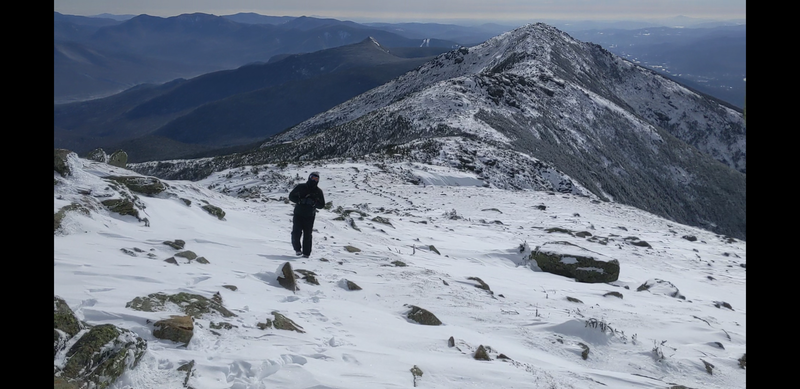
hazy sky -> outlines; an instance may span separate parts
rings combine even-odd
[[[684,16],[713,19],[746,19],[746,0],[395,0],[391,1],[375,0],[147,0],[54,0],[54,11],[65,14],[91,16],[106,13],[121,15],[128,14],[167,17],[187,13],[199,12],[217,15],[227,15],[243,12],[251,12],[273,16],[305,16],[328,17],[359,22],[380,21],[445,21],[449,20],[508,21],[544,19],[611,20],[622,19],[628,20]]]

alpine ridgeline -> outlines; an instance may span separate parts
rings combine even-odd
[[[630,205],[669,219],[746,240],[746,130],[743,113],[713,98],[695,92],[656,73],[617,56],[595,44],[578,41],[554,27],[539,23],[520,27],[471,48],[464,47],[440,55],[420,67],[276,135],[252,152],[202,160],[153,162],[130,166],[140,172],[175,179],[195,179],[212,171],[237,166],[284,161],[356,157],[395,160],[400,159],[447,164],[472,171],[489,184],[508,189],[528,189],[567,192]]]

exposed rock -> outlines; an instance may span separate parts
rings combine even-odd
[[[194,251],[186,250],[188,251],[177,252],[179,253],[174,254],[175,256],[189,259],[190,260],[196,259],[197,257],[196,253],[192,252]]]
[[[394,260],[396,261],[390,262],[397,267],[406,267],[407,265],[407,264],[399,260]]]
[[[178,239],[177,239],[173,241],[164,241],[163,243],[169,246],[179,250],[183,249],[185,245],[185,241]]]
[[[291,265],[288,261],[281,268],[281,272],[282,276],[279,275],[277,279],[280,285],[289,290],[294,292],[298,290],[296,278]]]
[[[66,149],[54,149],[54,171],[58,173],[63,177],[71,176],[71,171],[67,162],[67,156],[72,152]]]
[[[681,237],[691,242],[697,241],[697,238],[695,236],[691,235],[685,235]]]
[[[208,204],[201,206],[202,210],[203,209],[220,220],[224,220],[225,213],[221,208]]]
[[[100,202],[111,211],[117,213],[121,215],[128,215],[133,216],[137,218],[137,220],[141,220],[139,217],[139,213],[133,201],[128,199],[107,199]]]
[[[290,319],[276,311],[273,311],[272,313],[275,319],[272,323],[275,328],[277,329],[295,331],[301,333],[305,333],[301,326],[298,325]]]
[[[738,359],[738,363],[739,365],[742,369],[746,369],[746,353],[745,353]]]
[[[352,253],[356,252],[360,252],[362,250],[353,246],[347,245],[343,247],[345,248],[344,249],[349,252]]]
[[[571,302],[578,303],[582,303],[580,304],[584,303],[580,300],[579,299],[568,296],[567,295],[566,299]]]
[[[316,278],[316,273],[315,273],[311,271],[300,269],[295,270],[295,271],[303,276],[302,279],[311,284],[318,285],[320,285],[318,280]]]
[[[339,284],[344,288],[348,290],[362,290],[362,288],[355,283],[351,281],[346,279],[342,279]]]
[[[473,357],[477,360],[482,360],[491,361],[491,359],[486,349],[483,345],[479,345]]]
[[[621,299],[623,298],[623,295],[620,293],[615,291],[611,291],[604,294],[604,298],[606,296],[613,296],[617,297]]]
[[[701,360],[705,366],[706,370],[709,374],[713,374],[713,370],[715,367],[714,365],[702,359]]]
[[[158,321],[154,325],[153,336],[154,336],[160,339],[170,340],[174,342],[188,344],[193,335],[193,330],[194,328],[192,316],[182,316],[172,315],[170,318]]]
[[[722,307],[729,308],[727,309],[733,310],[732,306],[728,303],[723,301],[714,301],[713,303],[715,307],[719,308]]]
[[[210,262],[204,257],[198,257],[195,261],[202,264],[210,264]]]
[[[90,210],[84,206],[80,204],[76,203],[72,203],[61,208],[54,215],[54,232],[60,228],[61,228],[61,224],[67,212],[78,212],[86,216],[90,216]]]
[[[434,245],[429,245],[429,250],[434,252],[439,255],[441,255],[441,254],[436,248]]]
[[[619,274],[619,261],[567,242],[557,241],[559,242],[548,242],[532,251],[529,258],[535,261],[540,269],[547,272],[573,278],[579,282],[596,283],[617,281]]]
[[[674,286],[671,282],[659,279],[650,279],[638,287],[636,291],[649,291],[652,293],[658,293],[665,294],[669,296],[685,300],[685,296],[681,295],[677,287]]]
[[[390,223],[389,219],[381,217],[382,216],[377,216],[372,219],[372,221],[373,221],[387,225],[393,228],[394,228],[392,224]]]
[[[223,287],[232,291],[237,291],[238,289],[239,288],[233,285],[223,285]]]
[[[184,380],[183,385],[185,387],[187,387],[189,379],[193,375],[194,371],[194,367],[195,361],[193,360],[188,363],[184,364],[177,368],[178,371],[183,371],[187,372],[186,377]]]
[[[455,345],[455,340],[453,336],[451,336],[448,340],[448,347],[454,347]]]
[[[466,278],[469,280],[473,280],[479,283],[480,284],[475,287],[485,290],[491,294],[493,295],[493,291],[491,291],[489,286],[484,281],[477,277],[470,277]]]
[[[441,325],[442,323],[434,314],[422,308],[412,305],[405,305],[410,307],[411,309],[407,314],[408,318],[420,324],[427,325]]]
[[[166,310],[166,303],[169,302],[178,305],[185,314],[195,318],[199,318],[206,314],[216,312],[226,317],[232,317],[237,316],[225,308],[220,304],[212,300],[200,295],[183,292],[173,295],[169,295],[160,292],[151,294],[146,297],[137,297],[126,304],[126,307],[139,311],[156,312]]]
[[[588,355],[590,351],[590,349],[586,344],[582,343],[578,343],[579,345],[583,350],[581,354],[582,359],[584,360],[588,359]]]
[[[65,347],[67,340],[75,336],[80,330],[84,329],[84,325],[80,322],[66,302],[58,296],[54,296],[54,356]]]
[[[104,163],[108,163],[109,159],[109,157],[102,148],[97,148],[87,153],[86,158],[86,159],[98,162]]]
[[[126,370],[135,368],[147,348],[147,343],[133,332],[110,324],[104,324],[91,327],[87,332],[77,334],[81,337],[67,350],[65,362],[62,368],[57,366],[54,373],[54,385],[57,378],[75,385],[79,388],[106,388],[119,378]]]
[[[127,187],[130,191],[142,194],[148,196],[154,196],[166,190],[167,186],[162,181],[155,177],[139,176],[107,176],[105,178],[119,183]]]
[[[127,153],[121,150],[117,150],[112,153],[108,160],[108,164],[122,168],[126,168],[128,159]]]

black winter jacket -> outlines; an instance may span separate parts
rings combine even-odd
[[[311,185],[307,181],[306,183],[298,184],[289,194],[289,200],[295,203],[294,214],[295,216],[314,217],[316,213],[316,209],[323,209],[325,202],[323,191],[313,181]]]

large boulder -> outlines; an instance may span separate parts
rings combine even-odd
[[[153,336],[160,339],[170,340],[174,342],[188,344],[193,336],[194,322],[191,316],[187,316],[171,315],[170,318],[157,321],[154,325]]]
[[[117,167],[126,168],[128,157],[127,153],[121,150],[117,150],[111,154],[111,155],[108,159],[108,164],[112,165]]]
[[[54,297],[54,331],[56,335],[54,347],[54,388],[91,388],[104,389],[114,383],[124,372],[137,366],[147,347],[147,343],[134,332],[108,324],[92,326],[80,321],[62,298]],[[72,344],[67,349],[66,344]]]
[[[532,251],[529,258],[537,263],[538,267],[543,271],[572,278],[579,282],[593,283],[615,282],[619,277],[620,268],[618,260],[610,258],[598,253],[591,251],[568,242],[557,241],[555,242],[548,242]]]
[[[109,157],[102,148],[97,148],[90,152],[86,155],[86,159],[98,162],[107,163],[108,163],[109,159]]]

